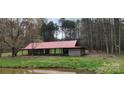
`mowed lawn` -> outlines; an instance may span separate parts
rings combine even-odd
[[[18,56],[23,55],[27,55],[28,53],[28,51],[24,50],[22,54],[22,51],[19,51],[17,54]],[[2,53],[3,58],[4,57],[7,57],[12,55],[10,51],[9,53]]]
[[[82,70],[94,71],[96,73],[124,73],[124,56],[103,56],[95,55],[93,56],[88,56],[76,57],[72,57],[66,56],[68,57],[49,56],[18,56],[13,58],[11,57],[4,57],[0,58],[0,68],[4,67],[5,68],[63,68],[67,69]]]

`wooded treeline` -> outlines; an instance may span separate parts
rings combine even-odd
[[[123,52],[124,50],[124,36],[123,38],[124,32],[124,28],[123,19],[121,18],[85,18],[74,20],[76,21],[65,19],[66,18],[61,18],[59,21],[59,30],[61,30],[62,38],[61,40],[78,40],[80,46],[85,47],[92,52],[93,51],[100,52],[104,52],[108,54],[120,54],[122,50]],[[52,38],[54,39],[50,39],[47,41],[53,41],[56,39]],[[43,35],[42,37],[47,37]],[[54,33],[54,31],[52,32]],[[54,34],[53,35],[54,38]]]
[[[123,19],[115,18],[97,18],[95,19],[91,18],[89,19],[83,19],[81,20],[81,24],[79,40],[80,44],[88,47],[88,49],[92,51],[93,50],[105,52],[108,54],[120,54],[120,52],[124,50],[124,40],[123,42],[124,38],[123,36],[124,34],[123,23]]]
[[[66,40],[78,40],[79,45],[86,48],[87,49],[91,52],[94,51],[99,52],[103,52],[107,54],[120,54],[123,50],[124,52],[124,22],[123,24],[124,19],[122,18],[81,18],[72,20],[63,18],[59,18],[58,23],[54,23],[53,21],[47,21],[47,19],[43,18],[0,18],[0,57],[2,52],[12,52],[12,56],[16,56],[18,51],[22,48],[26,46],[28,44],[32,42],[39,42],[43,41],[47,42],[47,41]]]

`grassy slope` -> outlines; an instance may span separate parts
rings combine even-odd
[[[105,60],[106,58],[106,63],[104,63],[104,66],[96,70],[100,73],[116,73],[114,74],[119,73],[124,73],[124,55],[120,55],[122,56],[114,56],[108,57],[104,57]]]
[[[49,57],[43,56],[45,57],[41,56],[34,57],[28,56],[22,56],[24,57],[20,56],[19,58],[19,56],[14,58],[10,57],[6,57],[0,58],[0,67],[11,67],[15,68],[13,67],[19,68],[17,67],[24,68],[61,68],[82,69],[92,70],[96,72],[97,73],[124,73],[124,57],[122,56],[117,57],[115,56],[110,57],[104,56],[91,56],[75,57]]]
[[[26,56],[28,57],[17,57],[13,58],[9,57],[5,57],[0,59],[0,67],[38,67],[38,68],[43,67],[50,68],[48,67],[52,68],[50,67],[61,68],[71,68],[78,69],[85,68],[94,69],[98,67],[103,66],[101,65],[105,62],[100,58],[86,57],[30,57]]]

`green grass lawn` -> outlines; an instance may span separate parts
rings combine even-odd
[[[110,57],[104,56],[90,56],[74,57],[60,57],[50,56],[52,57],[46,56],[19,56],[17,57],[13,57],[15,58],[9,57],[4,57],[0,58],[0,67],[3,68],[1,67],[8,68],[63,68],[81,70],[85,69],[91,71],[95,71],[97,73],[124,73],[124,56],[117,56],[119,57],[115,56]]]
[[[10,51],[9,53],[2,53],[3,58],[4,57],[7,56],[7,57],[12,55]],[[28,53],[28,51],[27,50],[23,50],[23,55],[27,55]],[[18,55],[22,55],[22,51],[20,51],[16,54]]]

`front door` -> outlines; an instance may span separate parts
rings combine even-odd
[[[68,49],[63,49],[63,53],[64,55],[68,55]]]

